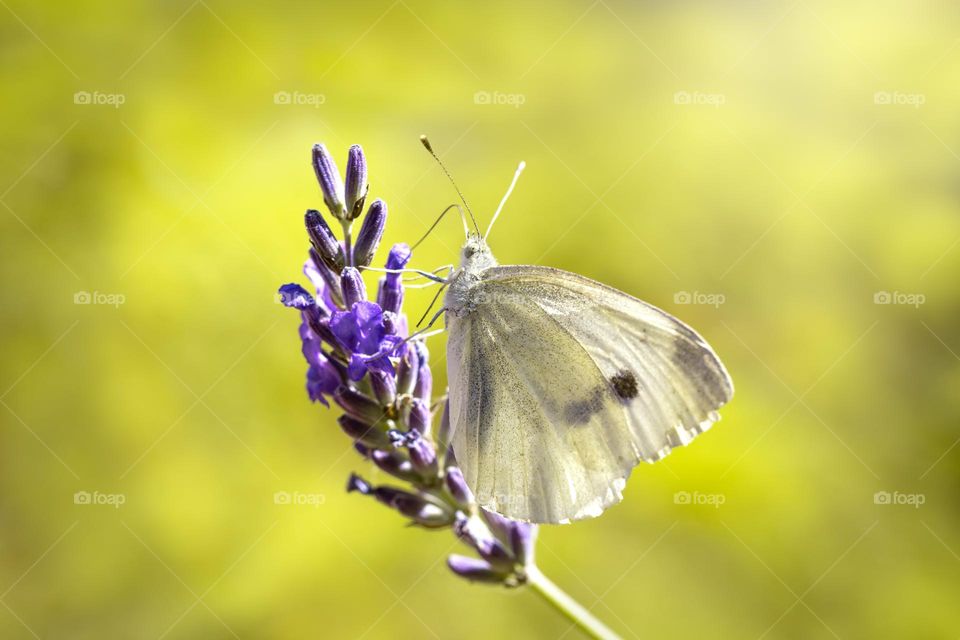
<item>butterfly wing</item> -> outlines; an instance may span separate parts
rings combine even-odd
[[[716,355],[698,334],[669,314],[614,289],[569,272],[539,266],[501,266],[487,269],[470,291],[469,312],[448,315],[448,378],[450,382],[451,444],[458,461],[480,504],[512,518],[537,522],[563,522],[595,516],[620,500],[629,473],[639,461],[655,462],[676,447],[687,443],[720,418],[715,411],[732,397],[733,384]]]

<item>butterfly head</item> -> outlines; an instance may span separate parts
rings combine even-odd
[[[461,269],[469,273],[475,273],[497,265],[497,262],[484,238],[478,234],[473,233],[469,233],[461,251]]]

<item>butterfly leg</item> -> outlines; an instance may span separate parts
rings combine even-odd
[[[447,264],[431,271],[430,274],[439,275],[443,270],[448,272],[440,277],[443,277],[448,280],[450,276],[455,270],[455,266],[451,264]],[[436,281],[432,281],[427,283],[423,283],[416,285],[407,285],[408,288],[422,288],[432,286]],[[417,275],[403,280],[404,283],[413,282],[423,279],[423,276]]]
[[[401,342],[401,344],[407,343],[418,338],[424,338],[441,333],[446,329],[441,329],[431,332],[429,331],[439,318],[447,309],[441,307],[431,319],[428,325],[410,335]]]

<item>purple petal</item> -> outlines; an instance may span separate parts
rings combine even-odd
[[[369,363],[364,360],[364,357],[358,354],[352,354],[348,368],[348,375],[354,382],[361,380],[366,373],[369,365]]]
[[[333,314],[330,323],[330,327],[333,333],[342,344],[346,348],[351,351],[355,350],[361,336],[360,329],[352,312],[338,311]]]
[[[314,306],[315,302],[314,298],[302,287],[299,284],[293,283],[281,285],[278,292],[279,300],[284,306],[300,310],[304,310]]]

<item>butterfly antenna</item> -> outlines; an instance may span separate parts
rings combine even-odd
[[[427,231],[411,248],[412,251],[418,247],[429,235],[437,226],[443,218],[447,212],[454,208],[458,209],[460,213],[460,216],[464,226],[465,233],[467,233],[468,229],[465,216],[464,216],[462,208],[458,204],[454,203],[445,208],[443,211]]]
[[[484,236],[484,242],[488,237],[494,224],[501,212],[507,200],[511,194],[517,182],[520,175],[525,168],[525,162],[521,161],[516,171],[509,187],[502,199],[490,223]]]
[[[453,186],[468,212],[474,227],[478,236],[481,234],[475,218],[461,191],[453,179],[449,171],[434,151],[426,135],[420,135],[420,141],[442,169]]]

